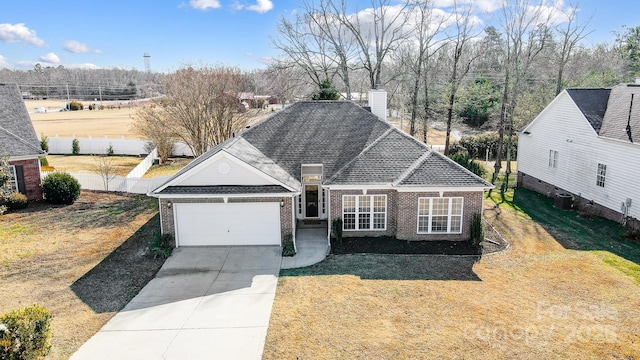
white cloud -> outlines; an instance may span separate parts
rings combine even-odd
[[[33,45],[38,47],[42,47],[46,45],[43,39],[38,38],[35,31],[30,29],[26,27],[24,23],[12,24],[4,23],[0,25],[0,40],[7,43],[15,43],[22,42]]]
[[[247,6],[246,9],[250,11],[255,11],[259,13],[265,13],[273,9],[273,4],[271,0],[257,0],[257,3],[253,5]]]
[[[87,53],[91,52],[96,53],[100,53],[101,51],[97,49],[93,49],[88,46],[88,45],[75,40],[69,40],[64,43],[64,50],[74,53]]]
[[[60,62],[60,59],[55,53],[51,52],[43,56],[39,57],[39,60],[46,63],[57,64],[61,63]]]
[[[209,9],[216,9],[221,7],[219,0],[189,0],[189,4],[192,8],[205,11]]]
[[[9,65],[6,59],[3,55],[0,55],[0,68],[9,68]]]
[[[28,61],[19,61],[15,64],[20,68],[25,69],[33,69],[36,64],[40,64],[43,67],[53,67],[64,66],[65,68],[92,69],[99,69],[100,67],[94,64],[89,63],[79,64],[66,64],[54,63],[43,61]]]

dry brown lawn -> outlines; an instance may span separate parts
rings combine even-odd
[[[98,171],[96,168],[99,164],[99,157],[93,156],[77,155],[79,156],[63,155],[47,155],[47,160],[50,166],[53,166],[56,170],[74,173],[93,173],[97,175]],[[125,176],[139,164],[143,159],[139,157],[129,156],[110,156],[106,159],[111,163],[113,174],[120,176]]]
[[[45,204],[36,204],[21,212],[5,214],[0,219],[0,313],[37,303],[53,312],[53,332],[52,349],[47,359],[67,359],[139,291],[148,280],[153,277],[162,262],[145,255],[151,233],[157,229],[157,203],[145,197],[83,192],[78,201],[70,206],[53,206]]]
[[[526,215],[506,206],[496,207],[492,201],[486,200],[486,215],[512,246],[505,252],[477,258],[458,258],[431,256],[365,255],[332,255],[324,262],[292,276],[280,276],[265,347],[263,359],[425,359],[429,358],[466,359],[637,359],[640,355],[640,282],[605,262],[598,252],[567,250],[550,234]]]
[[[154,165],[144,174],[143,178],[150,178],[164,176],[172,175],[176,173],[194,159],[192,158],[169,158],[166,164],[158,165]]]

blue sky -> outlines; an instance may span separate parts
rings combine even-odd
[[[298,0],[117,0],[104,1],[84,0],[4,0],[0,6],[0,67],[15,69],[30,69],[37,63],[56,66],[109,68],[114,67],[144,69],[143,53],[150,53],[151,70],[165,72],[175,70],[187,64],[226,65],[237,66],[244,70],[266,67],[263,59],[276,56],[277,52],[271,45],[269,37],[275,35],[278,19],[282,16],[290,16],[300,4]],[[592,33],[586,41],[590,44],[614,41],[612,31],[620,30],[622,25],[640,26],[640,0],[580,0],[578,4],[581,20],[591,17]],[[495,10],[501,0],[474,0],[478,8]],[[350,1],[356,8],[366,8],[370,1]],[[491,21],[485,12],[479,10],[477,15],[487,23]],[[434,0],[436,4],[446,7],[454,0]],[[566,7],[570,1],[552,0],[548,4],[558,3]],[[471,0],[458,0],[459,4]]]

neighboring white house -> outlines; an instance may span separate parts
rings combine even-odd
[[[633,226],[640,227],[640,133],[640,84],[622,84],[609,89],[565,89],[519,134],[518,153],[518,185],[554,197],[564,192],[573,195],[576,208],[592,207],[597,215],[617,221],[628,219]]]

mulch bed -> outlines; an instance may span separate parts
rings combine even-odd
[[[331,253],[336,254],[370,253],[381,254],[427,254],[450,255],[482,255],[482,248],[479,246],[473,246],[467,241],[410,241],[400,240],[389,237],[361,237],[353,238],[344,238],[341,243],[334,239],[331,242]]]
[[[334,238],[331,239],[331,254],[353,254],[362,253],[385,254],[421,254],[444,255],[483,255],[503,251],[509,247],[508,242],[490,226],[485,231],[486,239],[478,245],[473,245],[468,241],[450,241],[446,240],[414,241],[399,240],[392,237],[356,237],[344,238],[341,243]]]

